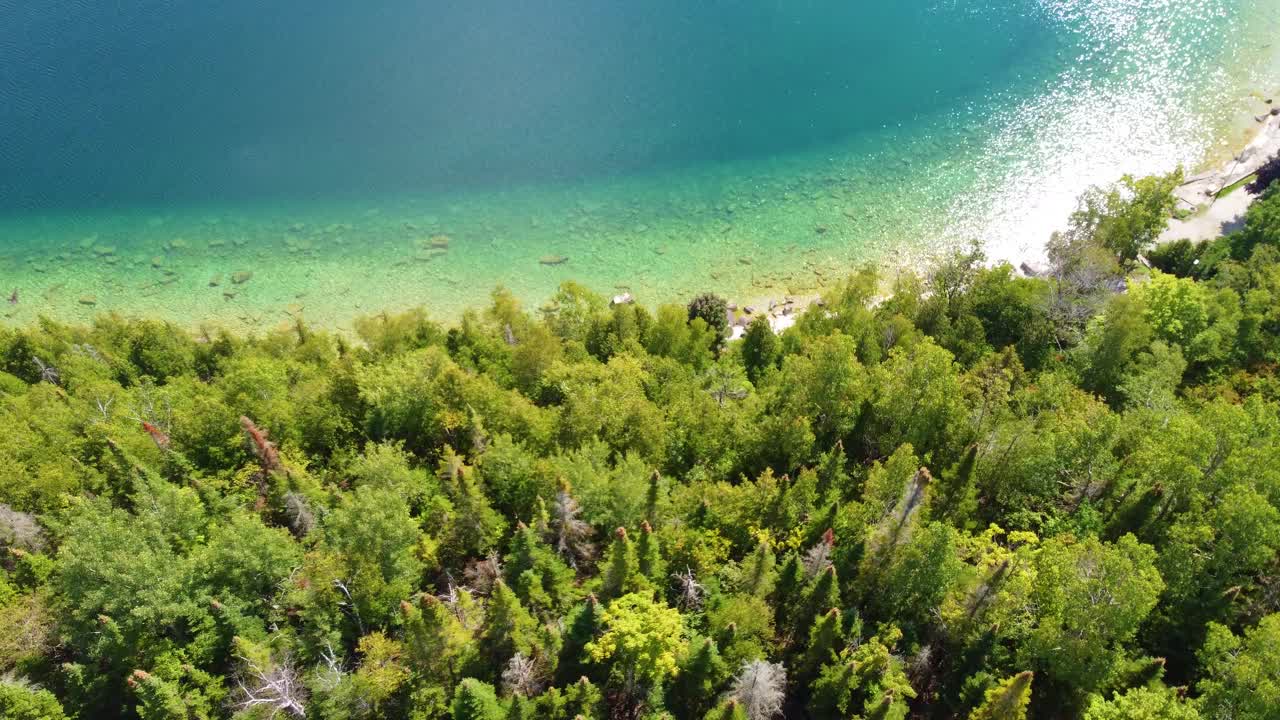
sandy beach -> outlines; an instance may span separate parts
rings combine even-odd
[[[1255,197],[1239,188],[1219,197],[1222,190],[1228,188],[1253,174],[1260,166],[1280,152],[1280,107],[1273,102],[1271,111],[1261,117],[1257,133],[1241,152],[1220,167],[1191,176],[1175,192],[1180,210],[1191,214],[1181,219],[1174,219],[1158,241],[1168,242],[1180,239],[1199,241],[1209,240],[1239,228],[1243,222],[1244,214]]]

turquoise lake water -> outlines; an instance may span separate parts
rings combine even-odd
[[[1280,0],[945,0],[893,3],[739,0],[616,2],[569,0],[344,3],[154,2],[22,4],[0,0],[0,287],[20,300],[3,308],[9,322],[28,322],[40,314],[76,321],[108,310],[247,329],[271,327],[296,316],[341,328],[359,314],[419,305],[447,320],[504,284],[535,307],[565,279],[577,279],[607,294],[627,290],[653,304],[712,289],[742,299],[814,293],[862,261],[908,264],[959,241],[981,240],[995,258],[1033,256],[1089,184],[1221,160],[1243,143],[1252,116],[1280,89]]]

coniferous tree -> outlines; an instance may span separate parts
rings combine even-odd
[[[703,717],[704,720],[751,720],[742,706],[736,699],[730,698],[708,712]]]
[[[647,578],[652,585],[659,588],[663,586],[666,575],[666,566],[661,556],[658,539],[648,521],[642,521],[640,538],[636,544],[636,566],[639,574]]]
[[[495,547],[505,528],[505,522],[489,502],[476,470],[464,463],[463,458],[455,453],[452,448],[445,446],[438,468],[438,476],[454,504],[454,532],[455,548],[472,556],[484,556]]]
[[[931,515],[933,519],[946,521],[959,528],[965,528],[972,522],[972,518],[977,508],[975,475],[978,448],[976,444],[969,447],[960,461],[942,476],[941,480],[935,485],[931,498]]]
[[[575,569],[582,563],[588,562],[594,557],[595,549],[590,540],[592,533],[592,527],[580,518],[581,510],[580,505],[571,493],[571,485],[562,478],[550,512],[549,540],[556,550]]]
[[[750,595],[762,598],[767,597],[773,588],[774,578],[774,566],[775,558],[767,539],[762,539],[758,544],[756,550],[747,561],[743,581],[742,591]]]
[[[600,594],[602,599],[611,600],[639,589],[641,585],[637,559],[634,547],[630,541],[625,528],[619,527],[615,532],[614,539],[609,549]]]
[[[797,634],[802,637],[806,629],[813,626],[816,619],[820,617],[829,610],[840,606],[840,590],[836,571],[834,566],[828,566],[826,570],[819,574],[810,585],[794,619],[794,627]]]
[[[404,627],[405,646],[412,663],[419,668],[424,680],[446,687],[453,685],[475,656],[476,648],[472,635],[456,616],[437,597],[427,594],[421,594],[416,605],[408,602],[401,602]]]
[[[783,565],[775,585],[772,604],[775,612],[775,624],[779,629],[792,627],[791,619],[796,610],[796,606],[802,600],[804,589],[804,571],[798,555],[793,552],[788,554],[786,561]]]
[[[503,565],[503,571],[508,583],[523,601],[542,611],[552,611],[561,608],[572,597],[574,573],[554,551],[540,539],[532,528],[519,523],[511,541],[510,550]]]
[[[754,384],[759,384],[769,370],[776,367],[781,353],[781,344],[766,318],[762,315],[754,318],[748,325],[741,347],[743,361],[748,379]]]
[[[155,675],[142,670],[135,670],[128,680],[128,684],[138,699],[136,710],[142,720],[174,720],[187,717],[190,711],[178,687],[173,683]]]
[[[839,523],[839,506],[837,502],[832,502],[822,509],[822,513],[817,513],[806,526],[804,541],[804,547],[809,548],[820,542],[828,540],[828,533],[833,531]]]
[[[604,679],[600,674],[600,667],[592,663],[585,649],[586,645],[594,640],[604,631],[600,615],[600,604],[595,596],[591,595],[574,610],[567,618],[556,670],[556,684],[561,685],[589,676],[600,682]]]
[[[748,720],[770,720],[781,713],[784,704],[787,681],[786,669],[779,663],[772,663],[762,660],[754,660],[745,663],[735,677],[730,697],[741,706]]]
[[[580,677],[579,680],[567,687],[564,694],[566,712],[573,715],[566,715],[566,720],[570,717],[577,718],[591,719],[603,717],[604,695],[600,688],[586,677]]]
[[[865,716],[866,720],[889,720],[889,718],[895,717],[894,710],[894,706],[895,696],[893,690],[888,690],[881,695],[878,700],[874,701]],[[904,717],[906,713],[901,711],[896,714],[896,717]]]
[[[818,463],[817,474],[816,496],[819,506],[824,506],[835,501],[852,499],[846,495],[849,491],[850,477],[845,468],[846,458],[842,440],[837,440],[834,446],[822,455]]]
[[[669,707],[676,712],[678,717],[696,719],[701,717],[716,696],[716,689],[724,679],[724,667],[716,643],[707,637],[693,644],[682,662],[679,672],[671,684]]]
[[[654,470],[650,475],[645,498],[645,520],[651,525],[657,525],[660,521],[660,513],[664,510],[667,499],[667,490],[665,480],[658,471]]]
[[[983,703],[969,715],[970,720],[1025,720],[1027,716],[1027,707],[1031,698],[1031,686],[1034,673],[1025,671],[1009,678],[987,691]]]
[[[500,580],[494,586],[486,614],[485,623],[480,639],[481,649],[486,660],[488,669],[496,674],[515,654],[520,653],[527,656],[533,654],[537,645],[537,623],[521,603],[519,599],[506,583]]]
[[[896,628],[888,628],[854,648],[847,648],[832,662],[825,665],[814,683],[808,705],[811,713],[818,717],[845,717],[861,711],[889,712],[888,717],[902,718],[907,710],[906,701],[917,696],[906,677],[902,660],[894,654],[892,649],[902,635]],[[890,708],[880,708],[888,697]]]
[[[809,631],[804,653],[798,665],[796,678],[801,686],[807,686],[817,675],[821,667],[833,660],[844,643],[843,622],[841,611],[833,607],[813,624]]]
[[[503,720],[504,714],[492,685],[473,678],[466,678],[458,684],[451,706],[451,720]]]

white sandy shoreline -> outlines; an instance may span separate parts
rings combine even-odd
[[[1240,188],[1220,198],[1216,197],[1220,191],[1252,175],[1260,166],[1280,152],[1280,99],[1274,99],[1259,122],[1251,138],[1240,152],[1221,165],[1190,176],[1175,192],[1179,210],[1190,214],[1181,219],[1173,219],[1157,241],[1163,243],[1185,238],[1196,242],[1213,239],[1236,229],[1243,223],[1243,216],[1255,197]],[[732,339],[741,338],[747,324],[755,317],[765,316],[775,333],[780,333],[794,324],[799,314],[820,301],[822,291],[794,294],[752,296],[743,301],[730,298]],[[925,259],[899,256],[882,258],[878,265],[887,278],[901,270],[918,271]],[[1001,257],[990,262],[1008,262],[1025,275],[1037,276],[1042,259],[1042,248],[1039,254],[1022,257]]]
[[[1182,219],[1175,219],[1158,239],[1160,243],[1183,239],[1202,241],[1212,239],[1241,227],[1244,214],[1254,197],[1240,188],[1220,198],[1218,193],[1252,175],[1260,166],[1280,152],[1280,105],[1273,101],[1272,108],[1265,116],[1253,138],[1242,151],[1221,166],[1189,177],[1175,192],[1179,209],[1192,214]]]

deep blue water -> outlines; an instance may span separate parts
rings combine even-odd
[[[73,207],[398,191],[411,188],[495,187],[520,182],[570,181],[808,151],[887,127],[906,126],[962,105],[1032,90],[1057,68],[1064,39],[1036,0],[885,2],[797,0],[449,0],[355,3],[324,0],[124,0],[120,2],[0,0],[0,205],[11,207]]]
[[[304,312],[310,321],[342,327],[361,314],[418,305],[445,319],[481,303],[500,284],[534,308],[570,278],[607,293],[623,289],[652,304],[714,290],[744,302],[816,294],[854,267],[873,261],[912,267],[957,242],[979,240],[996,259],[1034,258],[1089,185],[1221,160],[1242,142],[1239,118],[1265,111],[1264,98],[1280,96],[1280,0],[383,0],[365,3],[288,0],[0,0],[0,288],[19,288],[26,301],[1,312],[0,323],[28,323],[42,316],[81,322],[105,311],[256,330]],[[254,275],[228,292],[228,277]]]

